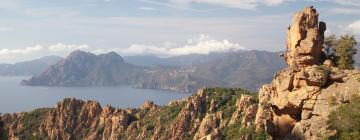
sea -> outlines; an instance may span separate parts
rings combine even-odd
[[[42,108],[55,107],[56,103],[61,101],[66,98],[73,98],[85,100],[94,100],[99,102],[102,106],[106,105],[110,105],[114,107],[121,108],[135,108],[140,106],[146,101],[152,101],[156,104],[161,105],[167,105],[170,101],[183,99],[191,95],[191,94],[173,92],[169,91],[160,90],[140,89],[133,88],[129,86],[103,87],[43,87],[23,86],[20,84],[21,80],[29,78],[30,77],[0,77],[0,113],[7,113],[29,111],[33,110],[37,108]]]

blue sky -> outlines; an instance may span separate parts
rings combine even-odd
[[[13,62],[31,59],[49,55],[56,55],[65,56],[70,52],[77,49],[98,53],[103,53],[114,50],[122,55],[155,55],[163,57],[196,53],[205,54],[211,52],[233,51],[241,49],[277,51],[284,50],[285,46],[286,28],[290,24],[292,14],[302,9],[306,6],[313,5],[320,12],[320,19],[328,24],[327,34],[333,34],[354,33],[360,41],[360,2],[354,0],[234,0],[1,0],[0,5],[0,62]]]

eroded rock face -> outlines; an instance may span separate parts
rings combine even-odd
[[[84,139],[91,140],[116,140],[120,139],[137,140],[149,139],[156,140],[176,140],[189,139],[218,140],[224,137],[224,130],[232,126],[239,124],[243,127],[250,127],[253,123],[257,108],[257,103],[253,97],[247,94],[234,94],[236,91],[225,92],[221,94],[211,90],[199,90],[198,92],[186,99],[177,101],[172,103],[167,106],[158,106],[151,102],[147,102],[139,108],[131,109],[120,109],[109,106],[101,107],[99,103],[94,101],[84,101],[73,99],[66,99],[59,103],[53,108],[41,109],[29,112],[0,115],[0,133],[1,139],[14,139],[12,140],[37,138],[38,139],[71,140],[80,140]],[[235,109],[228,111],[228,115],[224,116],[226,107],[231,107]],[[223,102],[227,99],[233,101],[229,104],[224,104],[220,105],[219,102]],[[239,131],[240,127],[234,130]]]
[[[334,66],[332,60],[324,58],[323,46],[324,38],[324,33],[326,27],[324,22],[318,22],[318,15],[316,11],[313,7],[306,7],[303,11],[298,12],[294,15],[292,24],[288,29],[287,51],[285,55],[285,59],[289,66],[275,75],[275,77],[271,84],[265,85],[259,90],[259,107],[257,111],[255,122],[257,131],[264,130],[270,134],[275,139],[321,139],[325,137],[333,135],[334,131],[329,130],[327,123],[329,113],[335,109],[338,105],[348,102],[350,97],[354,94],[360,95],[359,88],[360,82],[356,80],[360,75],[359,71],[353,70],[340,70]],[[335,105],[330,102],[338,102]]]
[[[287,52],[285,56],[287,62],[290,67],[301,68],[322,63],[323,59],[324,59],[322,53],[324,38],[324,33],[326,29],[326,24],[323,22],[318,23],[318,14],[316,10],[312,7],[307,7],[302,11],[297,13],[293,16],[292,23],[288,30],[287,47]]]

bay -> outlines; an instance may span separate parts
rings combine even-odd
[[[169,101],[182,99],[187,97],[192,94],[187,94],[168,91],[158,90],[140,89],[136,89],[129,86],[105,87],[36,87],[24,86],[20,85],[20,81],[29,77],[0,77],[0,113],[8,113],[15,112],[30,111],[37,108],[48,107],[54,107],[57,102],[61,101],[65,98],[75,98],[85,100],[95,100],[99,102],[102,106],[106,105],[110,105],[115,107],[124,108],[132,108],[137,107],[141,105],[146,101],[150,100],[159,105],[166,105]]]

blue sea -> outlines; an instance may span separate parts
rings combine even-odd
[[[181,99],[186,98],[192,94],[187,94],[167,91],[159,90],[137,89],[133,88],[129,86],[107,87],[36,87],[24,86],[20,85],[20,81],[29,77],[0,77],[0,113],[8,113],[15,112],[30,111],[37,108],[44,107],[54,107],[56,103],[66,98],[74,98],[86,100],[94,100],[98,101],[102,105],[110,105],[115,107],[124,108],[133,108],[142,105],[145,101],[149,100],[154,102],[159,105],[167,105],[169,101]]]

